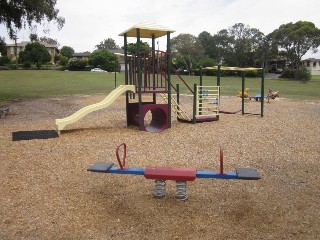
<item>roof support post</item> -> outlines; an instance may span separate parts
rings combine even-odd
[[[264,115],[264,68],[262,68],[261,73],[261,117],[265,116]]]
[[[246,114],[245,113],[244,108],[244,97],[245,83],[245,71],[241,71],[242,81],[242,115]]]
[[[125,32],[124,37],[124,55],[125,71],[125,84],[128,85],[128,65],[127,48],[127,35]],[[130,93],[126,92],[126,115],[127,127],[129,123],[128,105],[129,107],[129,94]]]
[[[171,128],[171,53],[170,36],[170,31],[167,31],[167,67],[168,85],[168,128]]]
[[[152,77],[153,85],[153,89],[154,91],[156,86],[155,79],[155,73],[156,75],[155,70],[155,36],[156,35],[152,34]],[[153,93],[153,102],[155,105],[156,101],[156,93]]]
[[[136,57],[137,59],[137,66],[138,84],[138,90],[139,108],[139,130],[143,130],[143,124],[142,107],[142,77],[141,66],[140,43],[140,29],[138,28],[136,29],[137,41]]]

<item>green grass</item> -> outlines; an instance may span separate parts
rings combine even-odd
[[[4,101],[16,99],[23,99],[65,95],[101,93],[108,93],[112,91],[114,87],[114,73],[84,72],[72,72],[54,71],[20,70],[17,71],[13,70],[8,71],[0,71],[0,101]],[[124,84],[124,74],[117,74],[117,85]]]
[[[279,92],[281,98],[287,98],[299,100],[320,100],[320,76],[313,76],[311,80],[307,83],[303,83],[299,81],[286,79],[265,79],[265,93],[266,95],[269,89],[275,90]],[[221,77],[221,95],[228,96],[236,96],[238,90],[241,90],[241,77]],[[261,78],[245,78],[245,87],[250,89],[249,95],[254,97],[256,93],[260,93],[261,85]],[[203,86],[208,85],[209,86],[216,85],[216,77],[203,76]],[[193,76],[183,76],[183,77],[193,89],[193,83],[199,84],[199,77]],[[183,87],[181,83],[180,84],[181,92],[187,92],[186,87]],[[178,82],[177,81],[175,76],[172,77],[174,83]]]
[[[91,94],[98,93],[109,94],[114,88],[114,73],[82,72],[68,72],[44,70],[45,71],[29,70],[12,70],[6,71],[4,70],[0,72],[0,101],[8,101],[18,99],[23,99],[38,98],[52,96],[70,95],[79,94]],[[320,100],[320,76],[314,76],[311,81],[305,84],[297,81],[282,79],[265,79],[265,94],[270,87],[271,89],[280,91],[280,97],[295,99]],[[241,78],[222,77],[221,80],[221,95],[235,96],[237,91],[241,89]],[[260,78],[246,78],[246,87],[250,88],[250,96],[260,92]],[[193,76],[182,76],[193,89],[193,83],[199,83],[199,77]],[[216,85],[216,77],[209,77],[205,76],[203,79],[203,85]],[[117,75],[117,86],[124,83],[124,72]],[[187,93],[186,89],[179,81],[182,93]],[[174,84],[178,81],[176,76],[172,76],[172,80]]]

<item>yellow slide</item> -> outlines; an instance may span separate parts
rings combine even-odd
[[[71,124],[79,120],[88,114],[94,111],[96,111],[107,107],[111,105],[115,100],[117,98],[123,93],[127,91],[130,91],[135,92],[135,86],[133,85],[120,85],[120,86],[111,92],[105,99],[98,103],[87,106],[79,110],[70,116],[62,119],[56,119],[56,122],[58,134],[60,134],[60,131],[64,129],[67,125]]]

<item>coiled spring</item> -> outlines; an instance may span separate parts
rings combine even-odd
[[[187,200],[188,196],[187,195],[187,182],[177,181],[176,182],[176,199],[183,201]]]
[[[164,198],[166,195],[166,181],[164,180],[155,180],[155,184],[154,195],[155,198]]]

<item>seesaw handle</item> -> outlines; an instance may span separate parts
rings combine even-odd
[[[126,152],[126,145],[127,144],[123,143],[119,145],[118,145],[116,149],[116,156],[121,170],[125,169]],[[119,151],[122,146],[123,146],[123,152],[124,150],[122,159],[121,161],[119,154]]]

